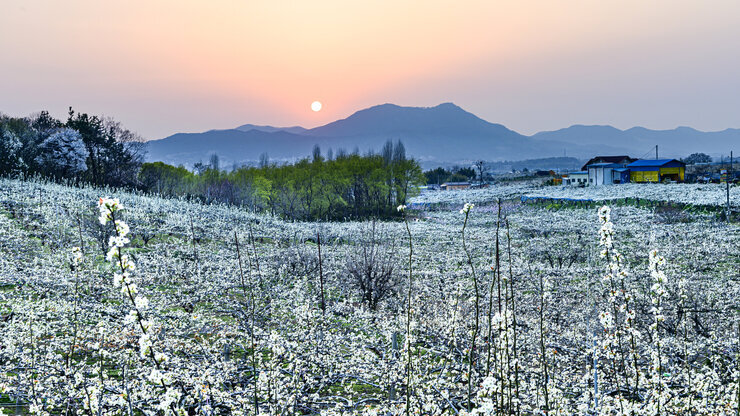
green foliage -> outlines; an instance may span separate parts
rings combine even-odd
[[[468,167],[459,167],[455,166],[452,170],[448,170],[441,167],[431,170],[425,171],[424,176],[427,184],[441,184],[447,182],[467,182],[476,179],[479,175],[475,169]]]
[[[472,168],[468,167],[466,168],[459,168],[455,173],[464,177],[467,179],[473,179],[477,177],[477,172]]]
[[[227,172],[205,167],[195,174],[182,167],[175,167],[160,162],[143,164],[139,177],[141,184],[146,190],[168,196],[186,196],[198,198],[204,202],[220,202],[243,206],[257,211],[268,212],[292,220],[340,219],[375,217],[389,217],[396,214],[396,206],[403,204],[417,192],[417,186],[425,181],[417,161],[403,157],[386,158],[381,155],[342,155],[333,160],[325,160],[318,154],[292,164],[266,164],[261,167],[244,167]]]
[[[686,163],[686,164],[691,165],[699,163],[708,163],[712,162],[712,157],[704,153],[694,153],[682,160]]]
[[[449,178],[453,173],[441,167],[431,170],[425,171],[424,174],[427,184],[441,184],[447,182],[447,178]]]
[[[151,163],[146,163],[142,164],[141,169],[138,175],[138,178],[142,186],[146,189],[164,196],[173,196],[185,194],[194,182],[194,174],[182,166],[176,167],[160,162],[155,162]]]

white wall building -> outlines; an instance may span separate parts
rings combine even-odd
[[[587,166],[588,176],[588,185],[595,186],[610,185],[614,183],[614,178],[613,170],[624,167],[622,165],[614,163],[595,163]]]
[[[562,186],[588,186],[588,171],[580,171],[578,172],[574,172],[568,173],[563,176]]]

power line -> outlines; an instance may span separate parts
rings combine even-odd
[[[657,145],[655,146],[654,146],[649,150],[646,152],[641,156],[637,159],[642,159],[646,156],[651,153],[656,149]]]

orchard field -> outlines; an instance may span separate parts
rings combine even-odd
[[[738,415],[740,406],[740,226],[722,219],[723,189],[715,185],[635,185],[573,190],[512,185],[475,191],[425,193],[400,208],[401,220],[380,222],[291,222],[229,206],[209,205],[90,187],[77,188],[43,182],[0,179],[0,403],[7,414],[154,415],[300,415],[304,414],[431,415]],[[588,200],[581,203],[532,203],[534,197]]]

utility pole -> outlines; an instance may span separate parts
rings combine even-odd
[[[658,158],[658,145],[656,145],[655,148],[655,157],[657,161]]]

